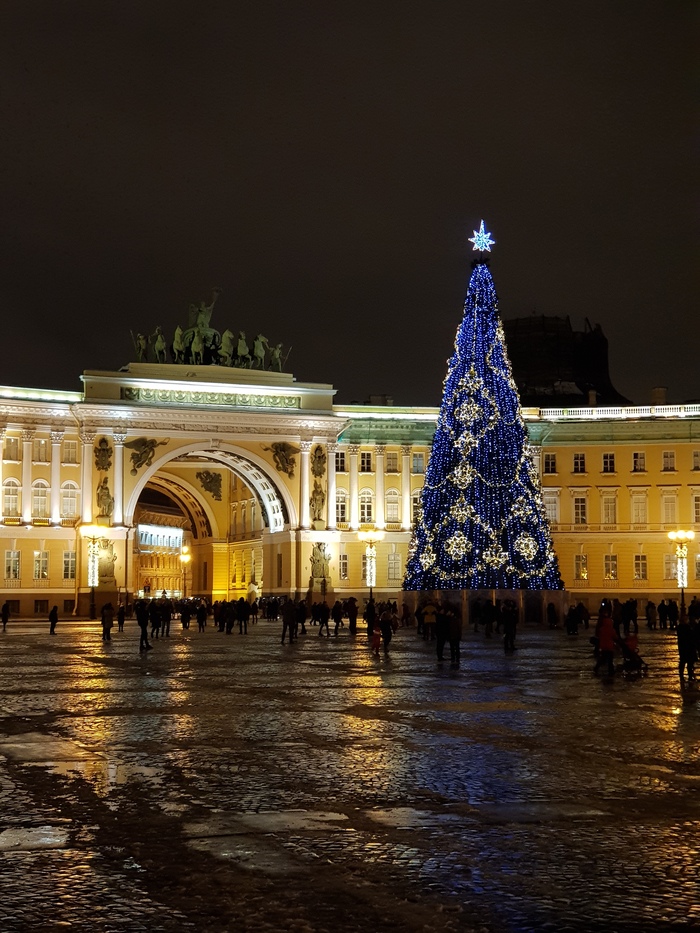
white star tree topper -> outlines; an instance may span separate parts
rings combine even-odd
[[[492,240],[489,232],[485,230],[485,225],[482,218],[479,231],[474,230],[474,237],[468,239],[474,244],[473,249],[475,251],[491,251],[491,246],[495,244],[496,241]]]

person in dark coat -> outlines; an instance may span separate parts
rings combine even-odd
[[[196,611],[196,615],[198,626],[198,631],[203,632],[206,626],[208,613],[207,608],[204,602],[200,602],[198,606]]]
[[[337,636],[339,627],[343,625],[343,609],[340,601],[336,599],[331,611],[331,616],[334,622],[334,635]]]
[[[685,684],[684,675],[684,669],[687,669],[688,681],[695,681],[694,667],[697,656],[697,649],[695,633],[683,612],[676,627],[676,633],[679,658],[678,668],[681,685]]]
[[[460,611],[453,606],[450,606],[447,613],[449,628],[449,640],[451,660],[451,668],[458,668],[460,664],[460,645],[462,637],[462,620]]]
[[[137,623],[140,630],[140,639],[139,650],[150,650],[152,647],[148,641],[149,610],[147,602],[140,600],[136,604],[135,608]]]
[[[295,640],[296,614],[296,608],[292,600],[289,597],[282,606],[282,612],[283,628],[282,632],[281,643],[285,644],[285,635],[288,635],[289,645]]]
[[[330,635],[329,626],[329,622],[331,613],[327,601],[324,599],[320,605],[319,616],[320,623],[319,632],[320,637],[322,634],[325,625],[327,637]]]
[[[126,614],[126,609],[123,603],[120,603],[118,607],[117,613],[118,631],[123,632],[124,630],[124,625]]]
[[[239,634],[248,634],[248,621],[250,614],[250,605],[244,597],[240,597],[237,604],[236,610],[239,626]]]
[[[10,617],[10,610],[8,601],[5,601],[2,606],[2,608],[0,611],[0,617],[2,621],[2,629],[4,633],[6,631],[6,627]]]
[[[393,633],[393,616],[391,610],[387,607],[382,613],[379,621],[384,650],[384,654],[388,654],[389,649],[389,645],[392,639]]]
[[[58,620],[58,610],[56,605],[54,605],[49,614],[50,630],[50,634],[53,635],[55,634],[56,627]]]
[[[438,605],[434,626],[436,641],[436,650],[438,663],[442,663],[444,659],[444,649],[449,637],[449,620],[447,604]]]

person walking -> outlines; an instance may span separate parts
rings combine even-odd
[[[437,660],[440,665],[443,661],[444,649],[449,637],[449,617],[448,612],[449,608],[446,602],[443,605],[438,607],[434,626],[436,639]]]
[[[679,661],[678,667],[681,686],[685,686],[684,669],[687,669],[688,681],[690,682],[695,681],[694,665],[697,658],[697,649],[694,629],[689,623],[685,613],[683,611],[676,626],[676,632]]]
[[[330,636],[329,623],[331,613],[327,601],[324,599],[320,605],[319,620],[320,618],[319,627],[319,636],[322,636],[324,626],[325,626],[327,638]]]
[[[509,653],[515,652],[515,642],[516,630],[518,619],[518,607],[514,600],[509,599],[505,601],[502,612],[502,616],[504,635],[504,652]]]
[[[170,637],[170,628],[172,616],[172,605],[169,599],[163,599],[160,606],[161,628],[163,636],[166,637]]]
[[[459,608],[450,606],[447,613],[448,617],[449,631],[449,640],[451,660],[451,668],[455,669],[460,666],[460,645],[462,637],[462,620]]]
[[[343,625],[343,608],[340,601],[336,599],[331,611],[331,616],[334,622],[334,636],[337,636],[339,627]]]
[[[50,612],[48,617],[50,624],[50,635],[56,635],[56,627],[58,620],[58,610],[56,605],[54,605]]]
[[[149,650],[153,647],[148,640],[149,612],[148,604],[144,600],[140,600],[136,603],[135,610],[137,622],[140,630],[140,638],[139,651]]]
[[[615,672],[614,661],[614,653],[616,644],[618,640],[612,617],[611,609],[606,605],[601,607],[598,622],[596,628],[596,636],[598,639],[598,657],[593,671],[597,675],[601,664],[607,663],[608,673],[611,677]]]
[[[285,644],[285,636],[288,635],[289,644],[292,644],[295,638],[295,631],[297,614],[295,605],[291,598],[287,598],[282,607],[282,613],[283,627],[281,640],[281,644]]]
[[[113,626],[114,618],[114,610],[111,602],[107,602],[102,608],[101,612],[102,630],[102,642],[111,641],[111,630]]]
[[[381,614],[379,621],[380,630],[383,643],[384,652],[385,656],[389,651],[389,646],[393,637],[394,627],[393,623],[394,617],[391,609],[387,606]]]
[[[198,606],[196,611],[196,615],[198,626],[198,631],[203,632],[206,626],[207,618],[207,608],[204,602],[200,602]]]
[[[124,604],[120,603],[118,607],[117,613],[118,631],[123,633],[124,629],[124,625],[126,614],[126,610]]]

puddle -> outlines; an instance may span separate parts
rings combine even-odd
[[[349,827],[340,825],[348,820],[347,815],[339,813],[298,810],[289,811],[268,811],[244,814],[223,814],[214,816],[210,819],[186,824],[184,828],[185,835],[191,837],[208,837],[310,831],[347,831]]]
[[[0,852],[25,851],[62,848],[68,845],[68,831],[51,826],[39,826],[41,827],[7,829],[0,833]]]
[[[39,733],[26,733],[10,737],[0,738],[0,753],[10,759],[15,761],[27,763],[31,762],[78,761],[103,757],[73,741],[53,736],[49,736]]]
[[[379,810],[363,811],[367,817],[386,826],[397,829],[419,829],[447,823],[460,823],[464,818],[457,814],[442,814],[429,811],[422,811],[407,807],[398,807]]]
[[[279,847],[279,841],[265,839],[265,837],[236,835],[207,838],[189,839],[188,844],[192,849],[206,853],[222,859],[233,861],[240,865],[254,870],[258,873],[273,875],[308,874],[308,865],[300,862]]]

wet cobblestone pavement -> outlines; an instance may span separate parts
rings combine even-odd
[[[437,665],[432,648],[408,629],[397,632],[389,659],[373,657],[363,637],[319,638],[313,628],[293,646],[279,645],[281,625],[261,621],[247,636],[177,630],[140,656],[135,622],[104,647],[93,623],[61,623],[55,639],[39,624],[16,622],[0,638],[0,932],[67,930],[89,931],[415,931],[610,931],[700,929],[699,865],[700,831],[700,690],[679,690],[673,634],[641,632],[640,651],[650,666],[647,678],[594,678],[588,632],[571,639],[560,631],[521,628],[516,655],[505,657],[500,639],[468,634],[460,671]]]

